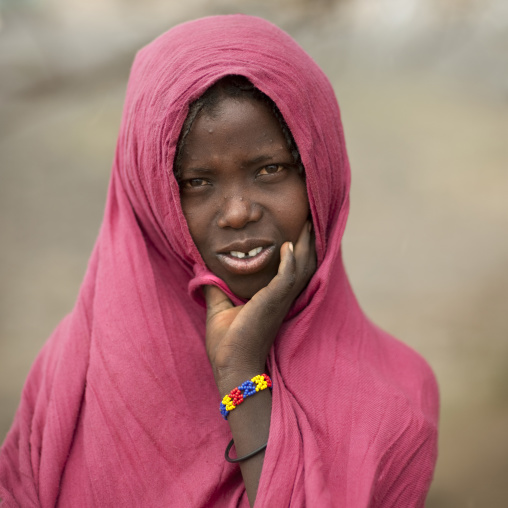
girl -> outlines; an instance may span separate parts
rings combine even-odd
[[[224,16],[198,20],[170,30],[137,54],[130,79],[103,224],[75,308],[56,330],[32,367],[13,426],[0,453],[0,494],[5,506],[232,506],[406,507],[423,506],[436,459],[438,400],[435,378],[423,358],[372,324],[361,311],[348,282],[341,259],[341,241],[348,213],[350,174],[339,110],[330,84],[315,62],[287,35],[266,21],[246,16]]]

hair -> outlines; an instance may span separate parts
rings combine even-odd
[[[174,162],[174,172],[178,181],[181,176],[181,166],[185,142],[194,122],[200,113],[204,112],[213,117],[219,105],[224,98],[235,98],[241,100],[253,100],[261,103],[268,107],[271,112],[278,122],[286,142],[287,147],[293,158],[294,163],[298,166],[299,171],[304,177],[304,169],[298,148],[292,134],[275,102],[268,96],[253,85],[246,77],[239,75],[228,75],[218,81],[209,88],[196,100],[189,105],[189,111],[185,120],[178,140]]]

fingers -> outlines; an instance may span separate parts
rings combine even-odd
[[[308,258],[311,251],[313,247],[312,236],[312,223],[309,221],[307,221],[301,231],[298,239],[295,246],[295,256],[297,261],[304,261]]]
[[[285,242],[281,247],[280,255],[281,257],[281,262],[280,262],[277,275],[274,279],[284,280],[288,286],[292,286],[294,283],[294,277],[296,269],[296,261],[294,251],[294,247],[292,242]]]
[[[315,246],[314,236],[312,232],[312,224],[309,220],[304,227],[295,246],[295,255],[297,267],[297,279],[303,281],[302,289],[307,283],[315,272],[317,263],[317,258]]]
[[[290,285],[295,287],[298,295],[308,282],[315,271],[316,267],[316,261],[315,244],[312,232],[312,224],[308,220],[304,225],[297,241],[294,247],[292,261],[289,257],[286,262],[281,248],[281,263],[279,269],[279,275],[289,275],[291,268],[293,271],[292,275],[293,283],[289,277],[287,280]]]

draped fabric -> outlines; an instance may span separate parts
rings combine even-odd
[[[30,371],[15,420],[0,452],[0,496],[5,507],[249,506],[239,467],[224,460],[224,450],[231,437],[228,425],[219,415],[219,395],[205,349],[205,309],[200,287],[205,284],[217,284],[238,304],[242,302],[205,265],[188,231],[172,166],[179,134],[190,103],[221,77],[231,74],[243,75],[275,101],[292,132],[302,157],[316,240],[318,270],[293,305],[276,338],[267,363],[274,385],[270,432],[256,503],[260,507],[309,506],[350,508],[423,506],[436,459],[438,400],[436,381],[429,367],[419,355],[371,323],[359,307],[342,264],[341,243],[349,208],[350,173],[339,109],[330,83],[314,61],[284,32],[260,18],[236,15],[206,18],[174,27],[137,54],[131,73],[102,226],[76,304],[49,339]]]

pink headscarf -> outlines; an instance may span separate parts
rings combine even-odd
[[[130,78],[103,224],[74,310],[64,319],[42,350],[30,373],[15,420],[0,453],[0,494],[5,506],[249,506],[239,468],[224,461],[224,450],[230,438],[229,426],[219,415],[220,398],[205,350],[205,312],[200,289],[203,284],[216,284],[239,303],[222,281],[207,270],[186,226],[172,167],[177,140],[190,103],[225,74],[241,74],[275,101],[295,138],[304,165],[316,240],[319,268],[283,323],[267,364],[274,383],[270,433],[256,503],[257,507],[308,506],[353,508],[422,506],[431,480],[436,457],[438,398],[434,376],[423,358],[366,320],[353,294],[341,261],[341,241],[348,213],[350,172],[338,106],[330,83],[312,59],[284,32],[262,19],[238,15],[207,18],[177,26],[138,52]]]

